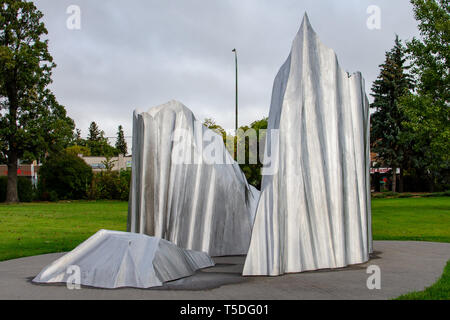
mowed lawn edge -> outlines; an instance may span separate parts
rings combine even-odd
[[[117,201],[71,201],[54,203],[36,203],[13,205],[0,204],[0,261],[50,253],[70,251],[101,229],[126,231],[128,203]],[[374,240],[424,241],[439,242],[450,242],[450,197],[437,197],[435,198],[408,198],[386,199],[372,199],[372,223]],[[450,299],[450,263],[445,268],[443,276],[437,283],[421,292],[416,292],[399,297],[399,299]]]
[[[450,243],[450,197],[431,197],[429,198],[409,198],[387,199],[372,199],[372,227],[374,240],[420,241],[441,242]]]
[[[128,203],[117,201],[71,201],[54,203],[35,203],[12,205],[0,204],[0,261],[42,254],[69,251],[101,229],[126,231]],[[437,242],[450,242],[450,197],[438,197],[434,198],[372,199],[372,224],[374,240],[426,241]]]
[[[127,215],[128,206],[127,202],[111,201],[73,201],[69,202],[47,203],[35,203],[12,205],[0,204],[0,261],[44,254],[70,251],[101,229],[126,231]]]
[[[443,274],[436,283],[422,291],[414,292],[403,295],[394,300],[450,300],[450,259],[445,267]]]

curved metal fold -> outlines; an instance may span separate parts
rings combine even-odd
[[[206,253],[182,249],[167,241],[160,239],[137,234],[114,231],[101,230],[70,252],[43,269],[33,282],[40,283],[62,283],[80,280],[78,284],[100,288],[108,288],[108,289],[125,287],[146,288],[161,286],[163,283],[193,275],[196,270],[214,266],[214,262]],[[76,274],[74,267],[78,268],[79,273]]]
[[[261,196],[256,214],[251,243],[244,269],[243,275],[276,275],[328,268],[337,268],[368,261],[372,246],[369,171],[370,160],[369,147],[369,105],[364,90],[364,81],[360,73],[349,75],[339,67],[335,52],[322,44],[310,24],[306,14],[300,29],[294,40],[291,53],[275,79],[269,118],[269,129],[279,129],[279,141],[272,141],[269,133],[266,143],[269,150],[276,150],[275,159],[278,170],[275,174],[263,178]]]
[[[222,137],[202,125],[188,108],[176,101],[171,101],[166,104],[150,109],[148,112],[134,113],[133,134],[133,149],[132,180],[129,209],[128,231],[162,238],[172,242],[183,248],[207,252],[212,256],[239,255],[246,254],[249,246],[256,202],[259,198],[259,191],[249,185],[239,166],[232,158],[224,145]],[[216,162],[205,161],[204,153],[214,148]],[[180,154],[186,159],[181,163],[173,159]]]

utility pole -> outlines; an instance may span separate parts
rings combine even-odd
[[[235,125],[236,133],[239,127],[238,124],[238,64],[237,51],[238,50],[234,49],[231,51],[235,53],[235,57],[236,75],[236,109],[235,111],[236,123]]]

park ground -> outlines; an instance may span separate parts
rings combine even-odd
[[[127,202],[109,201],[76,201],[74,202],[44,203],[36,203],[13,205],[0,205],[0,261],[50,253],[65,252],[73,249],[100,229],[126,231],[127,212],[128,206]],[[374,240],[386,240],[444,242],[450,243],[450,197],[431,197],[429,198],[380,199],[372,200],[373,230]],[[399,298],[401,299],[450,299],[450,263],[446,266],[442,278],[435,284],[424,291],[412,293]]]

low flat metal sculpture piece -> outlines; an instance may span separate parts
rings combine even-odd
[[[369,106],[364,90],[364,81],[360,73],[349,75],[339,67],[335,52],[322,44],[305,16],[300,29],[294,41],[291,53],[275,79],[269,119],[269,129],[279,129],[279,141],[271,141],[271,134],[267,135],[267,147],[277,152],[274,156],[278,170],[274,175],[264,176],[251,243],[244,269],[243,275],[276,275],[328,268],[337,268],[368,261],[372,247],[369,175]]]
[[[139,234],[101,230],[79,246],[50,265],[44,268],[40,274],[32,281],[36,283],[66,283],[71,276],[76,279],[74,267],[79,268],[80,285],[111,289],[124,287],[147,288],[161,286],[163,283],[193,275],[196,270],[214,266],[212,259],[206,253],[182,249],[167,241]]]
[[[212,256],[239,255],[246,254],[249,246],[254,213],[260,192],[247,183],[245,176],[238,165],[232,158],[224,145],[222,137],[202,125],[188,108],[175,100],[165,104],[151,109],[147,112],[134,112],[132,178],[129,209],[128,231],[162,238],[170,241],[183,248],[207,252]],[[213,158],[218,161],[205,161],[204,156],[210,149],[214,149]],[[183,156],[184,162],[174,161],[174,156]]]

